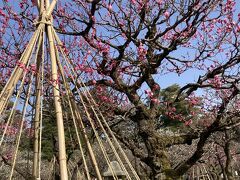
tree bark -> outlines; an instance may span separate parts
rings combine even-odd
[[[228,141],[225,146],[224,148],[225,156],[226,154],[226,159],[225,172],[228,180],[233,180],[234,178],[232,173],[231,164],[231,158],[232,160],[230,148],[231,141]]]

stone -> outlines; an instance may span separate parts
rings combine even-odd
[[[120,177],[124,176],[125,177],[126,175],[124,171],[123,172],[118,162],[116,161],[111,161],[110,164],[116,176]],[[104,177],[113,177],[113,175],[109,167],[108,166],[108,170],[105,172],[103,174]]]

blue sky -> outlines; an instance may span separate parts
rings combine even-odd
[[[170,73],[166,75],[158,75],[157,74],[156,79],[159,83],[162,88],[165,88],[175,83],[180,84],[178,85],[183,86],[189,83],[195,82],[198,80],[199,76],[204,74],[204,71],[202,71],[195,69],[190,69],[181,74],[180,76],[174,73]],[[237,0],[236,7],[236,12],[234,12],[235,18],[237,18],[237,14],[240,13],[240,1],[238,0]],[[181,51],[176,51],[179,55],[180,57],[181,55]]]

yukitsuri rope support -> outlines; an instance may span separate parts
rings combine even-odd
[[[136,172],[127,157],[124,151],[108,125],[106,120],[98,108],[96,103],[81,78],[77,80],[77,75],[74,69],[74,64],[68,58],[61,46],[62,44],[52,25],[52,13],[55,6],[56,6],[57,0],[43,0],[37,0],[37,6],[39,13],[39,19],[36,25],[36,30],[29,42],[19,61],[20,66],[16,66],[13,72],[0,95],[0,115],[4,113],[13,94],[15,86],[19,86],[18,91],[11,111],[6,123],[4,131],[0,141],[0,148],[2,144],[8,127],[12,125],[19,99],[23,89],[26,77],[29,76],[24,68],[28,69],[29,65],[36,65],[36,71],[31,73],[30,84],[29,82],[25,102],[22,111],[21,121],[18,135],[16,139],[16,146],[13,159],[10,177],[12,180],[14,173],[14,169],[17,162],[17,158],[26,115],[31,94],[34,92],[35,102],[33,103],[35,112],[33,116],[34,134],[33,160],[32,175],[33,179],[41,179],[41,153],[43,120],[43,102],[45,55],[46,48],[45,46],[48,42],[49,52],[51,63],[51,77],[53,97],[57,124],[58,142],[58,161],[56,161],[54,156],[50,164],[52,170],[56,162],[59,162],[60,172],[60,176],[62,180],[68,180],[68,175],[72,174],[67,167],[63,111],[62,104],[67,103],[70,110],[80,152],[83,159],[83,166],[85,171],[81,172],[88,180],[92,179],[87,160],[83,145],[87,151],[90,162],[95,172],[95,177],[99,180],[103,179],[100,171],[99,162],[96,157],[93,147],[89,139],[86,125],[83,120],[85,112],[86,118],[95,136],[103,157],[100,161],[105,160],[114,180],[119,179],[111,164],[111,160],[104,144],[108,143],[110,148],[115,156],[127,178],[130,180],[132,174],[135,180],[140,180]],[[79,109],[77,100],[70,88],[69,76],[67,79],[62,64],[66,64],[67,68],[71,74],[72,81],[77,89],[78,97],[84,109]],[[66,92],[67,101],[61,98],[61,91],[62,86]],[[131,176],[121,158],[117,151],[119,151],[131,171]],[[105,136],[106,140],[101,139],[101,133]],[[85,91],[80,91],[79,84]],[[95,117],[97,121],[94,121],[91,115]],[[63,62],[60,61],[60,56],[62,56]],[[63,83],[59,84],[59,78]],[[95,127],[100,127],[100,131]],[[35,87],[33,84],[35,79]],[[33,56],[35,52],[35,58]]]
[[[51,18],[51,14],[57,2],[58,1],[54,0],[50,4],[49,0],[42,0],[37,2],[37,4],[40,16],[40,20],[37,24],[37,29],[34,34],[19,61],[24,67],[29,63],[31,55],[34,49],[37,41],[38,47],[42,47],[44,43],[43,38],[43,32],[47,29],[46,33],[49,44],[51,61],[52,73],[53,86],[53,90],[55,106],[57,121],[58,134],[59,150],[59,155],[60,173],[62,179],[67,180],[68,178],[67,172],[66,157],[65,138],[62,112],[59,89],[59,85],[56,83],[58,78],[57,72],[57,68],[55,48],[51,26],[52,26]],[[34,157],[33,164],[33,179],[39,178],[40,174],[39,169],[40,169],[39,164],[40,160],[39,159],[40,155],[39,150],[39,127],[40,107],[41,103],[40,101],[41,97],[40,80],[38,76],[36,76],[36,99],[35,122],[34,124],[35,128]],[[7,83],[3,89],[0,95],[0,114],[2,114],[7,105],[9,100],[13,93],[15,87],[20,79],[22,75],[24,70],[17,65]],[[37,72],[41,72],[40,67],[41,61],[43,61],[41,54],[43,54],[44,48],[42,48],[37,54],[38,58],[37,63]],[[2,143],[7,127],[8,129],[9,120],[2,136],[1,143]],[[17,147],[16,152],[18,149],[21,135],[20,134],[17,143]],[[13,174],[14,165],[13,166],[10,177],[11,178]],[[14,159],[14,163],[15,164],[17,152],[15,153]],[[24,114],[25,116],[26,109],[24,109]],[[20,133],[23,131],[21,126]]]
[[[140,179],[137,174],[130,162],[124,151],[121,146],[118,142],[115,136],[108,125],[106,120],[99,109],[98,108],[96,103],[91,94],[87,88],[84,83],[80,77],[80,81],[79,81],[73,78],[77,78],[77,75],[73,67],[71,66],[75,66],[73,64],[64,52],[64,51],[61,46],[62,44],[55,31],[53,30],[54,31],[54,35],[59,46],[60,51],[62,54],[69,72],[71,72],[71,78],[74,84],[77,88],[77,92],[80,98],[80,100],[82,96],[78,88],[79,84],[85,89],[84,94],[84,96],[88,101],[89,102],[93,104],[93,106],[91,106],[91,110],[92,110],[94,114],[97,119],[102,130],[105,134],[108,142],[112,149],[122,168],[126,174],[127,178],[130,179],[132,179],[131,178],[118,154],[117,155],[116,149],[112,143],[104,127],[105,126],[108,131],[116,144],[121,153],[131,170],[135,178],[135,179],[140,180]],[[99,113],[102,120],[103,121],[100,120],[99,115],[97,115],[96,111],[97,109],[98,113]],[[81,100],[83,104],[84,104],[84,101]],[[75,82],[78,81],[78,84]],[[87,110],[85,109],[85,111],[89,111]],[[70,96],[73,97],[73,96],[74,95]],[[96,108],[96,110],[95,110],[94,108]],[[92,118],[88,119],[91,120],[91,119]]]

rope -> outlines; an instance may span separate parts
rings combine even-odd
[[[121,151],[121,152],[123,155],[130,168],[134,174],[135,178],[140,180],[140,179],[137,174],[133,167],[132,166],[126,155],[118,142],[115,137],[107,123],[105,118],[103,116],[101,112],[99,111],[103,120],[104,120],[104,123],[107,127],[111,135]],[[62,54],[63,54],[65,61],[69,63],[70,64],[71,64],[66,57],[65,53],[64,52],[61,47],[59,47]],[[87,91],[90,95],[90,97],[92,98],[92,102],[93,100],[96,106],[96,103],[92,97],[90,93],[83,82],[81,80],[81,84],[84,84],[84,86]],[[55,32],[54,31],[55,38],[56,38],[59,45],[61,45],[62,44],[58,37],[57,36]],[[91,107],[95,113],[95,115],[99,121],[98,116],[93,108],[94,107]],[[72,70],[76,78],[76,73],[74,71],[72,67]],[[128,178],[131,179],[129,175],[128,174]],[[67,64],[68,68],[70,67]],[[72,81],[75,83],[75,80]],[[79,92],[77,88],[78,94]],[[100,120],[99,123],[100,124],[101,124]],[[86,98],[88,98],[87,95]],[[123,164],[122,165],[124,168]],[[127,173],[126,169],[125,170]],[[107,133],[106,134],[107,136]],[[111,140],[110,141],[111,143]]]
[[[52,28],[51,26],[47,26],[47,32],[49,45],[50,49],[51,65],[51,71],[52,69],[51,75],[53,82],[53,95],[55,107],[55,112],[56,116],[57,126],[58,132],[57,130],[58,138],[59,160],[60,170],[60,174],[62,179],[68,179],[67,167],[66,156],[66,148],[64,128],[63,118],[61,101],[58,82],[58,74],[56,58],[55,44],[54,42]]]
[[[7,129],[9,126],[10,121],[15,117],[16,107],[18,104],[20,97],[20,95],[23,89],[25,80],[27,73],[27,71],[24,71],[23,77],[21,83],[16,97],[11,111],[6,124],[2,137],[1,136],[0,147],[1,147],[3,141],[6,133]],[[32,56],[33,50],[36,45],[36,41],[35,42],[32,46],[29,47],[31,52],[30,58]],[[36,35],[36,39],[37,40],[39,36],[41,31],[38,31],[40,32]],[[31,61],[26,62],[27,65],[26,66],[28,69],[30,62]],[[4,94],[3,91],[2,93]]]
[[[80,99],[85,111],[89,121],[92,127],[93,131],[95,135],[101,150],[108,165],[110,169],[110,170],[114,176],[114,179],[118,179],[111,166],[109,158],[103,145],[98,134],[98,132],[97,132],[94,124],[87,108],[82,96],[80,92],[78,90],[78,92]],[[84,127],[83,123],[82,124]]]
[[[94,129],[96,129],[92,120],[92,118],[91,118],[87,108],[80,92],[78,91],[79,96],[82,103],[87,116],[90,123],[92,127],[94,133],[96,137],[98,143],[102,152],[107,163],[114,177],[114,179],[118,179],[115,173],[112,168],[110,161],[110,160],[102,143],[99,136],[97,131]],[[84,130],[85,129],[84,125],[81,121],[81,126],[82,126]],[[62,74],[62,77],[64,77],[64,74]],[[60,66],[61,66],[60,62],[59,65]],[[66,86],[67,86],[66,82],[65,85]],[[69,90],[69,86],[67,89]],[[62,70],[62,67],[61,68]]]
[[[17,155],[19,147],[20,142],[23,129],[23,125],[25,120],[26,111],[27,111],[28,102],[30,97],[32,85],[33,77],[33,73],[31,76],[31,80],[29,81],[31,81],[28,87],[28,91],[26,100],[24,105],[22,118],[21,120],[21,124],[19,134],[17,141],[16,148],[14,156],[13,163],[11,171],[10,177],[9,179],[11,180],[13,175],[13,172],[15,167]]]
[[[15,87],[22,73],[23,69],[22,69],[18,66],[16,66],[8,81],[4,87],[0,95],[0,116],[3,112],[4,108],[6,105],[10,96],[12,95],[14,87]],[[25,65],[26,65],[27,62],[32,53],[33,47],[34,47],[37,40],[41,31],[42,31],[43,27],[44,26],[40,25],[35,32],[30,40],[30,41],[25,50],[19,61],[21,63]]]
[[[95,132],[94,132],[97,137],[99,135],[96,135],[95,127],[94,126],[91,120],[91,117],[89,118],[88,110],[86,110],[86,107],[84,102],[82,98],[82,96],[78,89],[77,90],[77,91],[80,97],[81,101],[84,106],[86,112],[89,120],[93,129]],[[108,166],[109,166],[110,170],[115,177],[113,170],[112,171],[112,167],[110,163],[111,162],[107,162]],[[61,49],[62,53],[64,55],[65,61],[66,59],[66,58],[64,54],[63,53],[63,52]],[[67,63],[68,70],[69,69],[70,69],[68,65]],[[75,82],[74,79],[73,82]],[[101,148],[101,145],[100,146]]]
[[[33,149],[34,153],[33,162],[33,169],[32,173],[34,178],[35,178],[39,177],[40,179],[39,174],[40,172],[38,171],[39,167],[38,168],[39,164],[39,134],[41,110],[41,89],[42,87],[41,82],[42,78],[41,80],[42,75],[39,74],[43,71],[41,71],[40,67],[42,63],[42,56],[44,52],[43,51],[43,39],[44,33],[42,33],[40,37],[38,46],[39,50],[37,53],[36,57],[36,61],[37,73],[35,79],[35,94],[36,98],[35,103],[35,108],[34,127],[34,145]]]
[[[87,178],[88,179],[90,180],[91,179],[88,168],[85,157],[83,150],[82,144],[80,140],[79,132],[77,126],[75,117],[72,106],[70,99],[71,99],[69,93],[71,92],[69,87],[67,83],[66,84],[66,80],[64,74],[63,69],[59,60],[59,56],[57,54],[56,58],[57,56],[57,62],[61,75],[62,73],[63,82],[66,88],[67,92],[67,97],[70,110],[72,115],[75,131],[77,138],[80,150],[83,160],[84,165],[85,167]],[[57,53],[58,53],[58,51],[54,51]]]
[[[123,164],[123,163],[116,150],[114,146],[111,141],[111,140],[108,135],[106,131],[101,122],[101,121],[98,116],[94,108],[93,107],[92,105],[91,108],[93,111],[102,130],[103,131],[110,146],[114,153],[114,154],[119,162],[121,166],[127,175],[127,178],[130,179],[131,179],[129,174],[124,165]],[[89,100],[87,96],[86,94],[86,98]]]
[[[15,117],[16,107],[19,102],[20,98],[20,95],[22,92],[25,80],[27,72],[25,71],[21,82],[20,87],[17,94],[13,105],[9,116],[6,124],[4,130],[2,137],[1,136],[0,147],[1,147],[3,141],[7,130],[9,126],[10,122]],[[29,66],[29,62],[27,65],[27,69]]]
[[[27,111],[28,102],[30,98],[30,96],[32,89],[31,90],[32,86],[32,85],[34,74],[32,71],[29,87],[28,85],[28,89],[27,96],[26,98],[23,109],[23,114],[22,116],[20,129],[16,145],[16,148],[14,156],[13,163],[11,171],[10,177],[9,179],[11,180],[13,175],[13,172],[15,167],[17,155],[18,150],[20,142],[23,129],[23,125],[25,121],[25,115]],[[42,31],[42,28],[41,31],[39,33],[37,38],[38,42],[36,53],[37,55],[38,53],[40,49],[41,37],[40,35]],[[37,56],[36,56],[34,60],[34,64],[36,64],[37,58]],[[33,53],[31,50],[30,58],[31,60],[32,53]],[[36,41],[32,49],[33,50],[36,44]],[[31,61],[28,61],[28,65],[29,63]]]
[[[99,136],[91,117],[90,116],[90,115],[84,101],[80,92],[78,90],[78,93],[80,97],[80,99],[82,103],[87,116],[90,123],[92,127],[92,129],[95,135],[101,150],[108,165],[114,177],[114,179],[118,179],[115,173],[112,168],[111,163],[110,165],[110,160],[102,143]],[[82,124],[84,127],[83,123]]]
[[[82,119],[76,108],[76,104],[71,101],[71,98],[69,104],[71,104],[72,111],[74,109],[73,113],[74,112],[73,118],[74,117],[76,116],[79,121],[79,124],[81,128],[83,133],[82,133],[86,143],[89,153],[90,156],[94,167],[97,174],[98,174],[98,178],[101,178],[100,172],[96,161],[95,156],[92,150],[92,147],[86,134],[87,134],[86,131],[85,127],[82,121]]]

